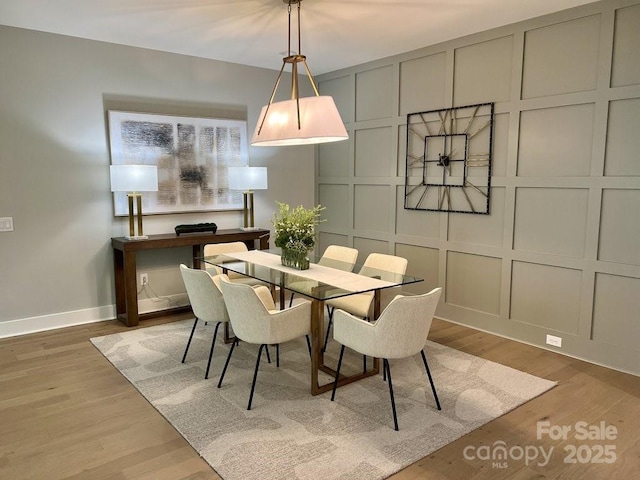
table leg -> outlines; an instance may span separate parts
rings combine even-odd
[[[232,342],[236,339],[235,335],[233,336],[230,335],[230,331],[229,322],[225,322],[223,328],[224,338],[223,340],[225,344],[228,344]]]
[[[311,359],[311,394],[316,395],[326,390],[320,388],[319,384],[318,373],[323,362],[323,355],[321,347],[323,324],[324,302],[316,299],[313,299],[311,303],[311,348],[312,352]]]
[[[311,370],[311,395],[317,395],[332,390],[333,386],[333,381],[323,385],[319,385],[319,379],[318,372],[321,371],[335,377],[336,371],[324,364],[324,354],[322,350],[322,343],[324,339],[324,302],[316,299],[312,299],[311,316],[311,343],[312,347]],[[338,387],[348,384],[379,373],[379,359],[374,358],[373,367],[372,369],[353,375],[347,376],[341,374],[338,381]]]
[[[285,298],[284,277],[284,273],[281,277],[283,279],[281,282],[279,289],[279,300],[280,310],[284,310],[285,308]]]
[[[381,300],[381,290],[377,289],[374,293],[374,311],[373,316],[374,320],[377,320],[380,314]],[[373,357],[373,370],[379,373],[380,363],[379,358]]]

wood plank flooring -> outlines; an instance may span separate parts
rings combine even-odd
[[[115,320],[0,340],[0,479],[155,479],[220,479],[179,434],[112,366],[88,340],[92,337],[129,330]],[[559,383],[556,388],[424,458],[393,476],[392,480],[437,479],[625,479],[638,478],[640,470],[640,378],[446,322],[435,320],[429,338],[434,341]],[[575,422],[597,427],[602,422],[617,429],[615,440],[575,440]],[[566,439],[536,438],[537,421],[547,421],[553,426],[568,426],[572,428]],[[509,452],[506,464],[474,457],[481,446],[495,454],[495,442],[504,442]],[[516,457],[527,448],[548,451],[553,448],[549,463],[540,466],[542,456],[530,463]],[[603,445],[612,445],[615,461],[609,464],[591,462]],[[145,321],[139,328],[190,317],[185,314]],[[573,447],[580,452],[575,463],[564,463]]]

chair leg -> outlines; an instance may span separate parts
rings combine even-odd
[[[214,333],[211,346],[210,351],[207,367],[205,377],[205,379],[208,379],[211,363],[215,345],[215,343],[219,327],[221,323],[222,322],[217,322],[214,332]]]
[[[438,398],[436,390],[430,371],[424,351],[422,349],[421,354],[423,361],[432,390],[437,407],[438,410],[441,410],[441,406]]]
[[[367,356],[365,355],[363,355],[363,373],[365,373],[367,369]]]
[[[394,396],[390,371],[389,363],[387,359],[383,359],[383,367],[387,374],[388,383],[391,402],[395,429],[397,431],[399,430],[398,425],[396,409]]]
[[[289,307],[293,306],[292,305],[295,293],[293,292],[292,291],[289,303]]]
[[[266,352],[267,358],[269,365],[271,362],[271,358],[270,356],[269,349],[268,345],[265,345]]]
[[[279,344],[276,344],[276,367],[279,368]]]
[[[329,340],[329,335],[332,324],[332,319],[334,308],[327,305],[329,320],[325,337],[324,343],[322,347],[322,350],[323,354],[326,350],[326,347]]]
[[[312,356],[312,350],[309,336],[307,335],[305,335],[307,345],[309,353],[310,359]]]
[[[196,317],[194,322],[186,348],[184,352],[183,357],[181,363],[185,363],[186,358],[187,354],[189,348],[198,322],[198,318]]]
[[[336,391],[338,382],[341,365],[345,348],[345,347],[346,346],[342,345],[340,353],[334,381],[334,383],[332,391],[331,401],[334,401]]]
[[[251,390],[247,408],[247,411],[251,409],[252,400],[255,388],[255,385],[262,352],[263,348],[267,346],[265,344],[261,344],[259,348],[253,378]]]
[[[237,339],[233,341],[226,360],[225,364],[218,383],[217,387],[220,388],[228,366],[233,352],[235,347],[238,343]]]

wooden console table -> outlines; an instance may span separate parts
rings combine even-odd
[[[139,320],[184,311],[188,311],[190,307],[176,307],[159,311],[142,314],[138,314],[136,258],[136,253],[140,251],[192,246],[193,252],[193,268],[200,268],[200,259],[203,255],[203,246],[207,244],[242,241],[251,249],[255,249],[255,241],[259,242],[259,250],[269,249],[269,230],[263,229],[250,230],[234,229],[219,230],[214,234],[210,233],[174,234],[149,235],[148,239],[134,240],[128,240],[124,237],[113,237],[111,241],[113,252],[117,318],[128,326],[135,326],[139,324]]]

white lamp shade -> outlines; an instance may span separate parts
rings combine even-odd
[[[111,165],[110,170],[111,192],[141,192],[158,191],[158,181],[157,166],[141,165]]]
[[[312,96],[299,98],[300,120],[300,128],[298,128],[297,105],[295,99],[272,103],[263,107],[251,142],[251,146],[270,146],[303,145],[339,141],[348,139],[348,134],[332,97],[328,96]],[[266,112],[268,117],[262,123]]]
[[[228,171],[229,175],[229,190],[262,190],[267,189],[267,167],[229,167]]]

